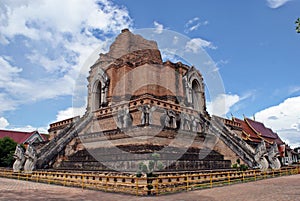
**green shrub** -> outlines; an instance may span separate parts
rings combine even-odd
[[[12,167],[14,160],[13,156],[15,149],[17,145],[17,143],[10,138],[9,137],[5,137],[1,139],[0,140],[0,166],[5,167]]]
[[[136,174],[136,177],[140,178],[142,175],[142,174],[139,170]]]
[[[149,160],[149,163],[148,168],[151,173],[154,169],[155,163],[152,159],[150,162]]]
[[[238,169],[238,164],[236,163],[232,165],[232,168]]]
[[[158,161],[156,160],[160,159],[160,154],[156,153],[153,153],[151,156],[151,157],[154,161]]]
[[[241,164],[240,166],[240,170],[243,171],[244,171],[248,170],[248,166],[244,164]]]
[[[147,165],[143,164],[141,170],[142,172],[147,173],[148,173],[148,169]]]
[[[157,169],[159,170],[163,170],[164,168],[163,164],[161,163],[163,162],[158,162],[157,165]]]

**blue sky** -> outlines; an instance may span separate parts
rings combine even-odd
[[[72,95],[75,83],[82,66],[96,48],[101,52],[105,52],[112,39],[122,29],[128,27],[132,30],[147,28],[165,29],[175,31],[192,39],[207,52],[216,64],[224,83],[225,93],[208,104],[218,104],[218,101],[226,101],[226,113],[215,110],[209,112],[231,118],[231,113],[235,116],[241,118],[245,115],[251,117],[255,115],[256,120],[261,121],[278,133],[289,144],[293,146],[300,146],[300,81],[299,77],[300,35],[296,33],[294,21],[300,16],[300,0],[260,0],[246,1],[230,0],[226,1],[216,0],[160,1],[156,0],[148,1],[119,0],[109,1],[103,0],[99,1],[89,0],[84,1],[60,0],[45,1],[21,0],[17,2],[3,0],[0,5],[0,128],[22,130],[35,130],[46,131],[49,123],[69,117],[78,112],[82,112],[82,108],[72,108]]]

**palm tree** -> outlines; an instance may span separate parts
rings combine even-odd
[[[295,22],[296,26],[297,24],[296,28],[296,32],[299,33],[300,33],[300,18],[298,18]]]

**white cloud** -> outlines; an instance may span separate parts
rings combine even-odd
[[[47,128],[48,127],[34,127],[30,125],[28,125],[20,127],[12,125],[10,125],[10,124],[6,118],[2,117],[0,117],[0,129],[11,130],[15,131],[30,132],[37,130],[41,133],[45,133],[44,134],[48,133]]]
[[[282,137],[284,141],[288,141],[294,147],[297,143],[300,147],[300,106],[299,108],[300,102],[300,96],[294,97],[286,99],[281,103],[275,106],[273,106],[256,113],[255,116],[257,120],[263,122],[267,126],[271,128],[275,131]]]
[[[0,117],[0,129],[5,129],[9,124],[9,122],[7,121],[8,120],[3,117]]]
[[[217,60],[216,65],[219,66],[225,65],[229,63],[229,60],[222,60],[224,59],[218,61]]]
[[[25,125],[27,126],[19,127],[15,127],[5,128],[8,130],[18,131],[25,132],[32,132],[36,130],[40,133],[45,134],[49,133],[48,132],[48,131],[47,127],[34,127],[30,125]]]
[[[2,87],[7,83],[5,82],[11,81],[14,77],[18,76],[18,72],[19,74],[22,70],[22,69],[11,65],[8,60],[7,58],[6,60],[4,56],[0,56],[0,75],[1,73],[0,82],[0,87]]]
[[[0,97],[0,103],[1,101],[0,108],[0,115],[3,111],[7,111],[15,109],[18,104],[18,101],[12,97],[9,91],[14,91],[9,89],[14,87],[12,86],[17,86],[21,83],[18,77],[19,77],[19,73],[22,72],[22,69],[18,67],[11,65],[9,60],[12,60],[8,57],[4,56],[0,56],[0,90],[1,88]],[[13,92],[16,93],[16,92],[17,91]]]
[[[185,29],[184,31],[185,33],[189,33],[189,32],[197,30],[200,26],[208,25],[209,23],[210,22],[206,21],[201,22],[199,17],[196,17],[188,21],[185,25]]]
[[[18,104],[18,102],[17,101],[10,98],[7,94],[3,93],[0,92],[0,114],[5,111],[8,111],[16,109],[16,108]]]
[[[77,116],[81,116],[85,113],[86,109],[86,106],[84,106],[79,108],[71,107],[70,107],[64,110],[59,111],[57,115],[56,116],[56,120],[54,121],[59,121],[70,118]]]
[[[31,63],[41,65],[47,72],[52,73],[59,71],[60,72],[66,72],[70,69],[67,69],[73,66],[66,62],[65,58],[61,55],[54,59],[52,59],[52,60],[45,56],[35,51],[33,53],[27,56]]]
[[[126,9],[114,5],[107,0],[102,0],[98,1],[92,0],[80,0],[76,1],[68,0],[63,1],[57,0],[47,1],[45,0],[39,1],[22,0],[17,3],[13,1],[4,1],[3,6],[0,8],[3,13],[1,19],[1,27],[6,28],[1,31],[4,36],[11,38],[19,34],[35,40],[44,39],[51,40],[55,33],[52,32],[58,31],[62,33],[78,33],[85,27],[87,32],[90,32],[90,28],[97,28],[109,32],[116,30],[122,29],[123,26],[129,22],[128,13]]]
[[[0,87],[1,91],[0,96],[0,112],[11,110],[16,108],[20,105],[35,101],[53,98],[64,95],[72,95],[75,82],[79,72],[88,73],[89,65],[82,69],[88,58],[94,51],[98,47],[99,52],[107,49],[111,35],[118,33],[124,28],[131,27],[132,22],[125,8],[115,5],[107,0],[80,0],[76,1],[68,0],[63,1],[57,0],[48,1],[44,0],[38,1],[31,0],[9,1],[3,0],[0,5],[0,42],[4,45],[18,43],[18,48],[7,54],[10,58],[6,56],[0,55]],[[14,52],[20,50],[25,53],[18,57]],[[28,60],[24,64],[24,58]]]
[[[278,131],[278,134],[285,143],[289,145],[293,148],[300,147],[300,132],[295,129],[284,129],[286,130],[282,130]]]
[[[31,80],[27,79],[21,77],[20,73],[22,70],[21,68],[11,65],[9,61],[0,56],[0,66],[1,64],[0,72],[2,76],[0,78],[0,88],[3,90],[0,94],[0,99],[1,103],[0,108],[0,112],[11,110],[15,109],[18,105],[32,102],[34,101],[47,99],[56,97],[60,95],[67,95],[72,94],[72,87],[69,87],[74,85],[74,78],[70,77],[73,75],[76,79],[76,74],[71,71],[67,74],[62,77],[54,77],[50,75],[46,77],[35,80]]]
[[[207,109],[209,113],[215,115],[225,117],[226,115],[230,110],[230,108],[238,102],[240,101],[240,97],[238,95],[224,94],[219,94],[215,99],[210,102],[207,103]]]
[[[161,34],[163,32],[164,26],[161,24],[155,21],[154,20],[154,25],[156,30],[155,31],[156,33]]]
[[[291,0],[267,0],[267,3],[269,7],[275,9],[284,5],[285,4],[289,1]]]
[[[200,38],[194,38],[187,42],[186,47],[185,45],[185,50],[188,52],[198,53],[200,49],[201,48],[205,48],[216,49],[216,48],[211,42],[204,40]]]

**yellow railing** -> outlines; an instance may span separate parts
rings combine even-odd
[[[229,185],[244,182],[253,181],[281,176],[296,174],[300,173],[299,165],[296,167],[288,167],[277,170],[271,170],[264,172],[258,170],[238,171],[210,172],[188,173],[177,173],[173,175],[165,173],[160,174],[155,177],[148,178],[144,177],[137,177],[133,175],[118,173],[87,173],[65,172],[61,172],[35,171],[30,174],[20,172],[14,174],[12,170],[4,169],[0,169],[0,177],[12,178],[21,180],[51,184],[57,184],[65,186],[79,187],[88,189],[101,190],[107,192],[119,192],[137,195],[157,195],[182,191],[187,191],[205,188],[211,188],[217,186]]]
[[[264,172],[258,170],[238,171],[232,171],[209,173],[202,173],[188,174],[184,176],[183,175],[173,176],[172,177],[168,176],[160,176],[156,177],[152,183],[153,186],[156,191],[152,194],[160,194],[176,192],[184,190],[188,191],[198,189],[207,188],[211,188],[216,186],[220,186],[233,184],[237,183],[253,181],[281,176],[291,175],[300,173],[299,167],[288,167],[278,170],[271,170]]]

